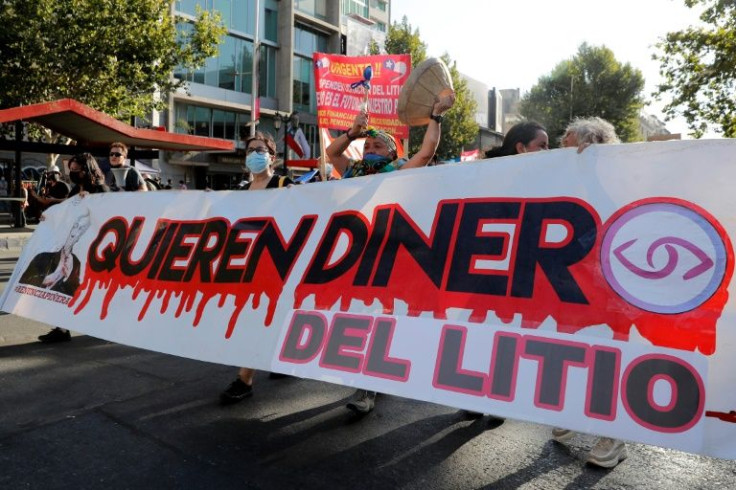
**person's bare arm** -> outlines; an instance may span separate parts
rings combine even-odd
[[[64,201],[64,199],[55,198],[50,196],[39,196],[33,188],[28,188],[28,199],[38,202],[43,209],[45,209],[54,204],[60,203]]]
[[[352,128],[346,133],[335,139],[326,150],[327,157],[337,171],[341,174],[345,172],[350,160],[344,153],[354,139],[360,137],[366,129],[368,124],[368,114],[362,110],[355,118]]]
[[[427,127],[420,150],[407,161],[400,169],[407,169],[425,166],[431,160],[435,153],[440,140],[441,133],[440,124],[432,118]],[[454,92],[436,101],[432,111],[432,115],[442,115],[450,109],[454,103],[455,99]]]

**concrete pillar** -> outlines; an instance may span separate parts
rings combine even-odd
[[[277,54],[276,67],[276,71],[278,74],[277,88],[278,110],[287,113],[291,112],[293,105],[293,95],[292,82],[293,78],[294,32],[294,0],[281,0],[279,4],[278,27],[278,35],[279,49]]]

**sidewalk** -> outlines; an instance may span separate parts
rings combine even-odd
[[[14,228],[12,218],[9,214],[0,215],[0,251],[13,251],[19,253],[32,234],[38,225],[28,225],[24,228]]]

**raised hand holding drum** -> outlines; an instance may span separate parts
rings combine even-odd
[[[450,73],[444,62],[437,58],[428,58],[413,69],[411,74],[403,86],[401,90],[398,102],[398,117],[404,123],[410,126],[425,126],[429,123],[434,105],[440,98],[451,94],[454,90]]]

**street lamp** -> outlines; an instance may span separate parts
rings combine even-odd
[[[290,120],[290,114],[283,114],[276,112],[274,116],[274,120],[273,124],[277,134],[277,136],[282,124],[284,128],[283,145],[283,175],[288,175],[288,150],[287,135],[288,127],[286,123]]]

